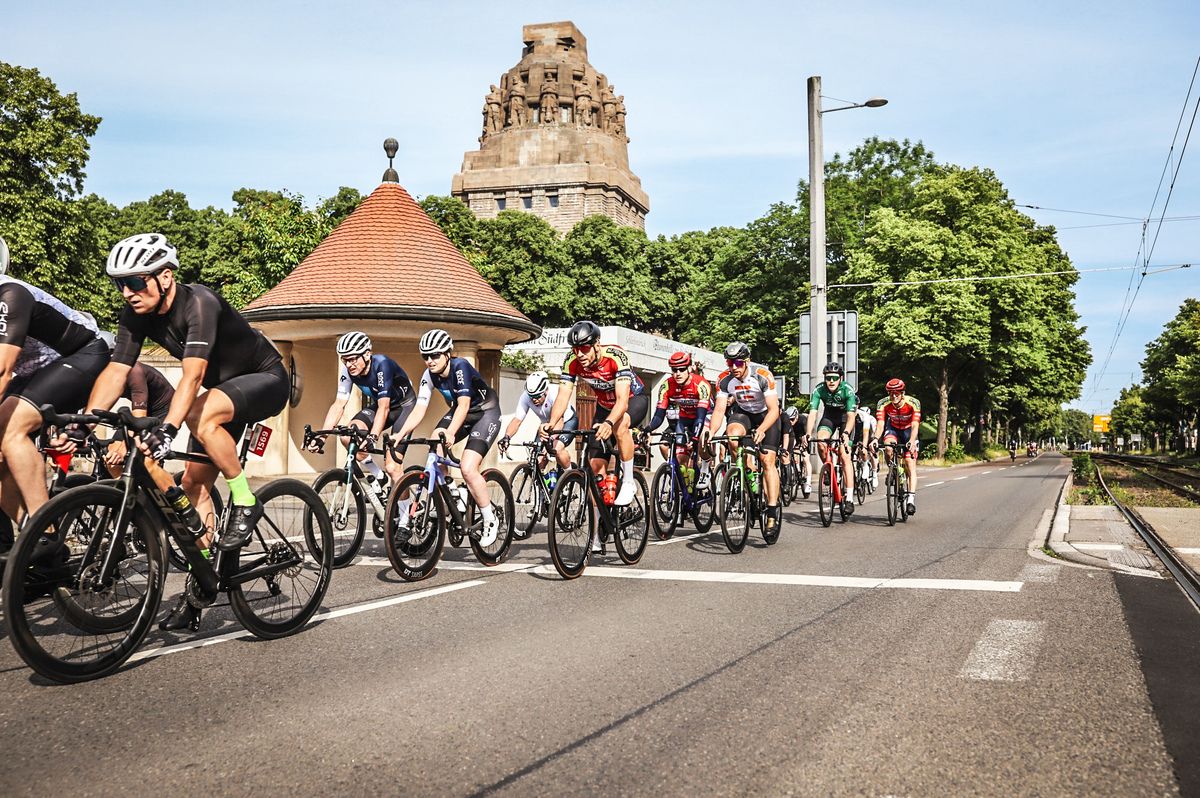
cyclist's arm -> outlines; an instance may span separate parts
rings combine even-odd
[[[183,425],[189,412],[199,393],[209,362],[203,357],[185,357],[182,361],[182,376],[177,386],[164,422],[172,425],[177,429]]]
[[[707,428],[710,434],[715,435],[721,428],[724,423],[728,401],[728,396],[719,394],[716,399],[711,417],[708,422]]]
[[[391,401],[390,397],[378,397],[376,401],[376,409],[375,416],[370,433],[377,438],[382,434],[387,425],[387,420],[390,408]]]
[[[778,420],[780,411],[778,395],[772,393],[768,393],[764,395],[767,411],[763,421],[758,429],[765,435]]]
[[[614,387],[614,402],[613,407],[609,415],[612,418],[619,418],[628,411],[632,387],[632,379],[625,377],[618,377]]]
[[[807,417],[805,437],[811,438],[813,434],[817,421],[818,416],[816,412],[819,406],[819,400],[814,393],[814,402],[810,403],[810,411]]]
[[[429,371],[427,369],[421,380],[417,395],[416,404],[399,431],[393,437],[398,439],[406,436],[416,429],[424,419],[432,393]]]
[[[450,423],[445,429],[445,436],[448,441],[453,442],[457,436],[458,431],[461,429],[469,413],[471,399],[470,396],[460,396],[455,398],[455,403],[452,417]]]
[[[322,429],[330,429],[342,419],[348,399],[338,397],[330,406],[322,425]]]

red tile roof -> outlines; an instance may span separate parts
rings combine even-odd
[[[301,315],[310,318],[319,313],[321,305],[337,306],[336,317],[344,317],[347,306],[387,306],[395,309],[395,318],[404,318],[411,309],[413,318],[430,318],[419,310],[465,311],[464,323],[483,317],[495,325],[528,331],[538,327],[497,293],[399,184],[383,182],[281,282],[246,307],[248,319],[267,314],[278,318],[282,308],[305,308]]]

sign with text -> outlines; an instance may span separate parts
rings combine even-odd
[[[1102,433],[1107,433],[1110,431],[1111,415],[1093,415],[1093,420],[1092,424],[1093,432]]]

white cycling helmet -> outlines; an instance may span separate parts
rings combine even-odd
[[[453,341],[450,336],[445,330],[439,329],[432,329],[425,333],[421,338],[419,342],[419,350],[421,355],[448,353],[453,347]]]
[[[0,237],[0,276],[6,275],[10,262],[10,255],[8,246],[2,237]]]
[[[535,371],[527,377],[525,384],[525,390],[528,395],[535,399],[545,396],[548,392],[549,386],[548,374],[544,371]]]
[[[336,344],[336,351],[339,357],[364,354],[368,351],[372,351],[372,343],[369,337],[364,333],[360,331],[352,331],[344,334],[339,338]]]
[[[785,411],[785,417],[790,421],[794,423],[799,417],[799,409],[794,406],[788,406]]]
[[[179,265],[177,249],[167,241],[166,237],[158,233],[144,233],[129,237],[119,242],[111,251],[107,259],[106,272],[111,277],[118,277],[153,274],[165,268],[178,269]]]

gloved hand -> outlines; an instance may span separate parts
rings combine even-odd
[[[174,439],[178,434],[179,430],[174,424],[164,423],[140,435],[141,449],[149,456],[158,461],[163,461],[170,454]]]
[[[510,444],[511,440],[509,436],[505,435],[497,443],[499,451],[501,455],[505,455]]]

